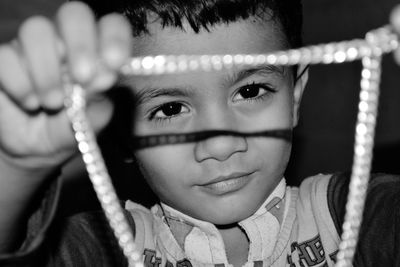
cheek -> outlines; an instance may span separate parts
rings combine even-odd
[[[239,119],[238,124],[243,130],[254,131],[262,131],[268,129],[283,129],[292,128],[293,122],[293,110],[294,106],[293,97],[293,90],[287,85],[282,85],[279,92],[272,96],[268,103],[261,103],[257,105],[254,105],[254,110]]]
[[[293,122],[293,111],[294,105],[293,100],[293,96],[290,90],[286,90],[285,93],[279,96],[280,97],[279,101],[276,101],[276,106],[274,110],[269,114],[267,114],[268,118],[268,119],[273,126],[276,126],[273,128],[292,128]]]
[[[279,139],[271,138],[267,138],[265,139],[256,139],[252,142],[252,146],[256,152],[254,157],[261,160],[261,167],[267,176],[272,176],[279,175],[284,172],[288,161],[290,156],[291,148],[291,143],[287,141]]]
[[[293,117],[294,102],[293,89],[289,88],[286,88],[281,95],[278,96],[278,101],[276,101],[277,106],[275,110],[276,110],[276,116],[278,120],[281,120],[288,124],[287,125],[287,126],[291,126],[291,124]]]
[[[290,158],[291,150],[292,146],[291,142],[280,140],[277,149],[276,147],[277,154],[276,152],[272,163],[275,174],[280,175],[282,176],[286,169],[288,162]]]
[[[178,187],[184,187],[185,178],[185,173],[188,169],[187,167],[190,160],[189,149],[185,146],[160,146],[162,147],[151,148],[138,151],[135,155],[142,173],[147,181],[154,191],[161,193],[161,192],[170,190],[171,187],[177,188]]]

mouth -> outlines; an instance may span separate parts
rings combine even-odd
[[[202,189],[203,188],[210,193],[217,195],[222,195],[235,192],[236,191],[238,191],[247,185],[247,183],[251,180],[249,176],[255,172],[237,172],[226,176],[220,176],[205,184],[201,185]]]

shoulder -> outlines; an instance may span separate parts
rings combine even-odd
[[[368,186],[368,196],[372,195],[376,197],[383,197],[387,196],[387,192],[392,194],[398,192],[400,189],[400,176],[396,175],[387,174],[381,173],[371,174],[370,180]],[[332,175],[330,180],[328,189],[330,193],[335,193],[348,194],[348,188],[351,174],[347,172],[342,173],[337,173]]]
[[[350,178],[351,174],[348,172],[340,172],[342,173],[328,174],[320,174],[304,179],[299,189],[299,196],[301,200],[307,199],[312,202],[315,202],[316,198],[327,203],[329,211],[337,229],[340,235],[342,226],[349,189]],[[368,186],[367,197],[366,212],[372,212],[381,207],[391,208],[392,210],[399,207],[400,195],[400,176],[380,173],[372,174]]]
[[[54,266],[71,263],[71,266],[77,264],[80,266],[126,266],[125,259],[114,236],[114,234],[103,212],[101,211],[91,211],[77,214],[66,219],[56,225],[52,231],[55,232],[49,234],[54,237],[56,236],[60,237],[55,241],[49,242],[53,246],[49,249],[54,251],[52,260]],[[133,220],[126,211],[125,216],[134,232],[135,230],[135,225]]]
[[[299,191],[299,199],[301,203],[309,203],[310,206],[327,204],[327,208],[339,235],[341,234],[343,224],[351,174],[346,172],[331,174],[320,174],[305,179],[300,186]],[[400,176],[380,173],[372,174],[371,175],[368,187],[365,208],[365,215],[367,219],[369,215],[376,214],[380,214],[390,210],[390,212],[397,211],[400,206]]]
[[[55,235],[59,235],[62,237],[57,241],[58,247],[51,248],[56,256],[53,260],[53,265],[58,266],[67,263],[72,264],[67,266],[127,266],[127,262],[122,252],[106,217],[102,210],[76,214],[61,223],[56,231]],[[135,242],[141,250],[146,244],[151,245],[153,231],[152,228],[153,217],[151,211],[145,207],[127,200],[125,204],[124,214],[131,229],[135,237]]]
[[[377,173],[379,174],[372,174],[369,182],[362,223],[359,235],[359,239],[354,261],[354,266],[400,266],[400,254],[397,252],[400,248],[400,229],[398,229],[400,222],[400,177],[395,175],[385,174]],[[334,227],[338,235],[341,236],[350,181],[350,173],[337,173],[330,175],[319,175],[308,178],[304,180],[300,187],[299,198],[305,203],[309,203],[309,209],[314,210],[313,215],[321,218],[320,214],[324,214],[324,223],[328,217],[332,219]],[[303,206],[304,210],[308,206]]]
[[[396,175],[385,174],[381,173],[374,174],[371,174],[367,192],[367,196],[365,208],[367,214],[377,212],[377,209],[385,207],[393,210],[399,208],[400,190],[400,177]],[[341,231],[341,225],[342,225],[345,212],[345,207],[349,190],[350,177],[351,173],[336,173],[331,176],[328,186],[327,197],[329,208],[336,225],[340,234]]]
[[[329,188],[332,175],[328,174],[319,174],[314,176],[304,179],[299,188],[298,198],[297,203],[297,215],[299,218],[304,217],[308,222],[312,220],[319,224],[329,225],[329,228],[335,233],[335,228],[334,223],[329,219],[331,218],[330,209],[327,196]]]
[[[88,235],[99,238],[107,236],[113,235],[113,232],[105,215],[103,211],[99,210],[100,211],[93,211],[80,213],[66,219],[62,224],[62,228],[69,232],[73,235]],[[131,226],[134,232],[135,229],[135,225],[134,221],[127,211],[124,211],[124,214],[130,226]]]
[[[313,205],[322,201],[326,204],[326,197],[329,184],[331,178],[331,174],[320,174],[313,176],[309,177],[303,180],[299,187],[299,198],[298,202],[302,205]]]
[[[299,188],[300,194],[309,194],[315,190],[319,189],[323,189],[327,188],[328,185],[332,175],[330,174],[316,174],[318,175],[311,176],[304,179]]]

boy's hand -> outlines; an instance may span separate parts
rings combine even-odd
[[[105,90],[113,84],[117,76],[116,71],[129,55],[131,46],[131,33],[129,25],[122,17],[114,14],[106,16],[96,23],[93,14],[84,4],[77,2],[71,2],[62,6],[58,12],[54,23],[44,17],[33,17],[24,22],[20,28],[18,38],[9,44],[0,46],[0,160],[8,160],[19,167],[35,168],[39,165],[50,165],[58,164],[72,153],[74,146],[73,136],[63,108],[64,94],[61,81],[63,73],[67,73],[72,80],[82,84],[92,92]],[[110,116],[111,106],[104,98],[95,97],[91,104],[93,122],[96,128],[106,123]]]
[[[117,71],[130,54],[131,44],[131,31],[128,22],[121,16],[113,14],[102,18],[96,23],[93,14],[86,5],[78,2],[70,2],[63,5],[58,12],[54,21],[41,17],[33,17],[23,23],[15,40],[8,44],[0,45],[0,211],[0,251],[9,251],[19,244],[15,242],[17,233],[24,224],[26,207],[36,191],[47,175],[72,155],[75,150],[73,134],[63,107],[64,93],[61,82],[63,75],[69,75],[70,79],[83,85],[92,97],[89,103],[88,114],[95,129],[104,126],[110,117],[113,106],[103,97],[93,97],[97,93],[104,91],[112,85],[117,77]]]

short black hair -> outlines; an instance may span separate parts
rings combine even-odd
[[[258,16],[262,17],[268,15],[269,18],[276,20],[281,24],[290,47],[295,48],[302,46],[302,7],[301,0],[80,0],[87,3],[93,9],[97,16],[101,16],[110,13],[115,12],[123,14],[128,18],[133,27],[133,34],[136,36],[147,32],[147,25],[149,21],[149,14],[154,14],[163,26],[182,27],[183,21],[187,21],[195,32],[199,32],[201,29],[208,30],[211,26],[219,24],[232,22],[252,16]]]

